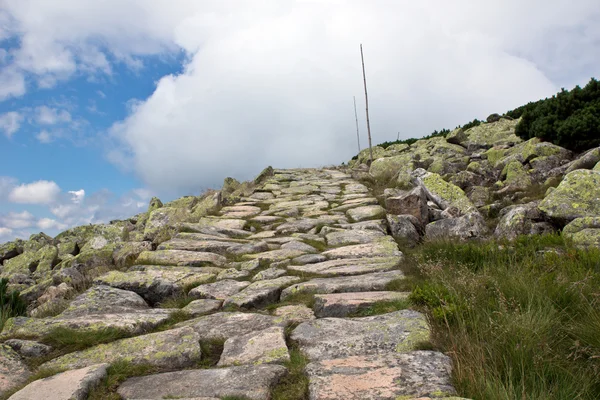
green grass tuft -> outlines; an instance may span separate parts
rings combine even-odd
[[[281,380],[271,393],[271,398],[274,400],[304,400],[308,399],[308,394],[309,380],[303,371],[308,363],[308,359],[298,348],[294,343],[289,346],[290,361],[284,364],[288,369],[289,373],[284,377]]]
[[[409,308],[411,305],[411,301],[408,299],[397,299],[399,300],[383,301],[377,302],[366,308],[357,310],[357,311],[347,316],[349,317],[364,317],[385,314]]]
[[[159,372],[159,370],[154,366],[144,364],[140,365],[131,363],[126,361],[118,361],[110,365],[107,371],[107,376],[102,383],[92,390],[88,396],[88,400],[120,400],[121,398],[116,392],[120,384],[130,377],[147,375]]]

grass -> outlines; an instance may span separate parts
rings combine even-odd
[[[410,299],[428,313],[433,331],[433,346],[442,350],[452,357],[454,362],[454,383],[461,396],[476,399],[546,399],[600,399],[600,264],[600,250],[586,251],[576,249],[557,235],[520,237],[513,243],[498,241],[471,243],[426,243],[409,254],[419,269],[412,277],[413,290]]]
[[[112,342],[119,339],[130,337],[131,333],[121,329],[113,328],[106,328],[94,331],[83,331],[71,329],[63,327],[56,327],[42,338],[42,342],[62,352],[63,354],[82,350],[100,344]]]
[[[288,343],[290,361],[284,364],[288,369],[288,374],[280,380],[277,386],[272,389],[271,396],[271,400],[304,400],[308,399],[308,391],[309,381],[307,376],[305,375],[304,370],[308,363],[308,359],[298,348],[296,344],[292,343]]]
[[[198,367],[203,368],[208,368],[216,366],[220,358],[223,351],[225,340],[223,339],[216,339],[209,341],[202,341],[200,344],[201,348],[202,360],[198,363]]]
[[[170,297],[161,302],[159,305],[160,308],[171,309],[179,309],[183,308],[196,299],[186,295],[180,295],[178,296]]]
[[[148,375],[154,373],[159,372],[156,367],[149,365],[138,365],[125,361],[117,361],[119,362],[112,363],[107,370],[107,376],[101,383],[93,389],[88,396],[88,400],[119,400],[122,398],[116,392],[120,384],[130,377]]]
[[[314,293],[306,292],[299,292],[289,296],[283,301],[276,303],[270,304],[264,308],[269,311],[274,310],[283,306],[292,305],[297,305],[302,304],[312,309],[315,303]]]
[[[26,304],[20,297],[17,291],[8,292],[8,287],[9,281],[5,277],[0,280],[0,333],[2,330],[5,322],[10,318],[18,316],[25,315],[26,311]]]

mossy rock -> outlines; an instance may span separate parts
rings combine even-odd
[[[165,231],[169,231],[172,235],[175,232],[177,225],[183,222],[188,222],[192,216],[192,212],[185,208],[167,207],[163,207],[151,212],[144,231],[144,236],[146,240],[151,240],[156,243],[159,243],[170,239],[169,234]]]
[[[68,243],[75,243],[80,249],[84,247],[88,241],[96,237],[103,237],[109,243],[114,243],[122,240],[125,228],[125,224],[131,226],[131,224],[120,220],[119,223],[113,224],[90,224],[72,228],[65,231],[56,236],[54,240],[59,244],[66,249],[69,248]],[[66,254],[69,252],[61,249],[61,254]]]
[[[180,198],[164,204],[164,207],[175,208],[182,208],[186,209],[191,210],[195,207],[199,200],[199,198],[195,196],[184,196]]]
[[[563,230],[563,236],[573,242],[576,246],[584,248],[600,248],[600,216],[595,217],[588,217],[578,218],[569,223]]]
[[[527,171],[520,162],[515,160],[506,165],[506,166],[503,170],[501,175],[506,177],[504,183],[516,189],[525,189],[531,186],[532,182],[530,177]]]
[[[477,213],[477,209],[462,190],[457,186],[444,180],[439,174],[428,172],[422,169],[419,169],[413,172],[413,179],[414,183],[424,188],[428,197],[434,201],[443,209],[453,206],[459,209],[462,214]]]
[[[370,167],[369,172],[376,180],[392,179],[398,172],[401,168],[411,162],[412,158],[412,154],[408,153],[390,157],[385,157],[374,160]]]
[[[35,252],[47,245],[55,244],[53,238],[47,235],[43,233],[34,234],[30,236],[29,240],[24,243],[23,248],[23,252]]]
[[[147,212],[150,213],[155,210],[163,207],[163,204],[161,200],[157,197],[152,197],[152,199],[150,200]]]
[[[358,155],[358,159],[357,159],[359,164],[366,164],[370,159],[370,151],[368,147],[367,148],[362,150]],[[386,150],[383,148],[379,146],[374,146],[372,147],[373,157],[373,161],[376,161],[375,160],[386,156]]]
[[[57,247],[50,245],[45,245],[45,246],[36,251],[25,252],[18,256],[5,261],[2,273],[3,276],[8,276],[19,273],[28,275],[35,272],[40,274],[46,271],[51,271],[53,267],[57,264],[58,258],[58,251]]]
[[[515,128],[519,121],[520,120],[508,120],[503,118],[498,121],[491,123],[483,123],[469,129],[465,132],[468,138],[460,144],[477,148],[489,148],[498,145],[514,145],[523,141],[515,135]]]
[[[589,170],[576,170],[566,175],[560,185],[546,196],[540,204],[539,207],[544,213],[551,217],[559,220],[568,221],[583,217],[593,217],[600,216],[600,172]]]
[[[4,260],[10,259],[15,257],[24,252],[24,241],[20,239],[16,239],[16,240],[9,242],[0,245],[0,266]]]

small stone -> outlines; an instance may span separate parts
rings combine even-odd
[[[34,358],[41,357],[51,352],[53,349],[49,346],[44,344],[29,340],[15,339],[9,339],[4,342],[4,344],[9,346],[20,355],[25,358]]]
[[[272,314],[281,318],[286,322],[292,324],[299,324],[303,322],[315,319],[315,316],[313,310],[302,304],[297,305],[293,305],[283,306],[276,309]]]
[[[197,317],[208,314],[212,313],[219,310],[223,301],[211,299],[199,299],[191,302],[181,310],[187,313],[193,317]]]
[[[225,342],[223,351],[217,366],[224,366],[252,364],[252,365],[269,364],[277,364],[289,361],[289,355],[285,340],[283,327],[272,327],[264,330],[254,332],[230,338]]]
[[[357,222],[368,220],[380,219],[385,217],[385,209],[378,205],[373,205],[369,206],[363,206],[351,209],[346,212],[347,215],[352,221]]]
[[[274,279],[282,276],[286,274],[286,271],[282,269],[276,268],[269,268],[267,269],[262,271],[256,274],[252,279],[253,282],[264,280]]]
[[[251,284],[248,282],[240,282],[233,280],[224,279],[210,284],[205,284],[198,286],[190,291],[188,294],[190,297],[204,299],[209,299],[224,300],[240,291]]]

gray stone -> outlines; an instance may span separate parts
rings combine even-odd
[[[160,244],[157,249],[160,250],[182,250],[198,252],[210,252],[223,255],[227,253],[230,248],[239,246],[239,243],[229,241],[207,240],[191,240],[179,238],[175,238]]]
[[[190,297],[197,298],[224,300],[240,291],[250,285],[250,282],[240,282],[233,280],[221,280],[214,283],[200,285],[193,289],[188,294]]]
[[[302,350],[312,361],[348,357],[405,352],[413,350],[421,343],[430,340],[430,332],[425,315],[409,309],[371,317],[341,319],[343,318],[324,318],[302,323],[291,333],[291,339],[297,342]]]
[[[395,280],[404,278],[403,272],[397,270],[384,272],[361,275],[358,277],[354,276],[330,278],[317,278],[290,286],[282,291],[281,298],[283,300],[292,295],[299,293],[319,293],[323,294],[332,293],[378,291],[385,290],[387,285]]]
[[[296,272],[313,274],[327,276],[337,276],[358,275],[367,273],[387,271],[397,268],[401,260],[397,257],[389,257],[385,258],[379,257],[374,257],[370,258],[348,259],[342,259],[330,260],[318,263],[309,264],[298,266],[289,266],[287,270]]]
[[[228,251],[229,254],[235,255],[252,254],[264,252],[269,250],[269,247],[266,241],[258,241],[260,242],[250,243],[229,248]]]
[[[243,366],[213,369],[186,370],[139,377],[130,378],[119,387],[118,394],[125,399],[145,399],[149,400],[170,398],[184,398],[191,399],[207,397],[215,398],[234,397],[252,400],[268,400],[270,396],[270,391],[287,372],[285,367],[277,365],[260,365],[256,366]]]
[[[176,325],[176,327],[188,326],[194,329],[195,332],[199,334],[201,341],[222,340],[226,340],[232,337],[246,334],[251,332],[263,330],[270,327],[277,326],[285,326],[286,322],[279,318],[267,315],[254,313],[242,313],[222,312],[187,321]]]
[[[306,253],[317,253],[317,251],[314,247],[300,241],[295,240],[282,244],[281,248],[283,249],[300,251]]]
[[[249,276],[250,276],[250,271],[244,270],[238,270],[234,268],[230,268],[225,270],[224,270],[217,275],[217,281],[222,280],[227,280],[245,278]]]
[[[419,399],[426,400],[431,396],[437,398],[441,396],[445,398],[459,400],[457,397],[449,397],[456,393],[452,383],[451,373],[452,367],[451,360],[441,353],[430,351],[414,351],[409,353],[362,356],[353,356],[342,358],[317,361],[307,365],[306,372],[310,380],[309,393],[310,399],[319,399],[342,400],[350,399],[379,400]]]
[[[31,373],[26,365],[21,358],[12,348],[5,344],[0,344],[0,395],[1,395],[20,385],[24,384],[31,375]]]
[[[374,292],[356,292],[328,294],[319,294],[315,295],[315,303],[314,307],[315,315],[320,318],[327,317],[344,317],[358,311],[363,310],[379,302],[387,302],[403,300],[408,297],[408,293],[384,291]]]
[[[376,230],[341,230],[343,231],[332,232],[325,235],[326,239],[329,246],[336,246],[358,244],[364,244],[373,242],[378,238],[385,236],[383,233]]]
[[[276,309],[273,313],[273,315],[279,317],[287,323],[294,324],[299,324],[303,322],[315,319],[315,316],[313,310],[302,304],[296,305],[289,305],[280,307]]]
[[[296,265],[302,265],[321,262],[326,260],[328,259],[324,256],[320,254],[306,254],[308,255],[303,255],[292,259],[291,262]]]
[[[41,357],[51,352],[52,348],[49,346],[44,344],[29,340],[15,339],[9,339],[4,342],[4,344],[9,346],[21,356],[25,358],[34,358]]]
[[[351,209],[346,212],[347,216],[354,222],[359,222],[368,220],[381,219],[385,217],[385,209],[378,205],[372,205],[368,206],[363,206]]]
[[[227,298],[224,302],[224,306],[230,305],[234,305],[238,307],[247,308],[258,307],[270,304],[278,301],[282,289],[301,280],[300,278],[287,276],[274,279],[258,281],[253,283],[238,293]]]
[[[218,366],[244,365],[277,364],[283,363],[290,360],[285,340],[284,331],[282,327],[273,327],[230,338],[226,341],[219,361]]]
[[[600,215],[600,172],[587,170],[575,170],[567,175],[556,189],[550,192],[539,205],[540,210],[549,216],[564,221],[570,221],[576,218],[585,217],[594,217]]]
[[[136,262],[139,265],[162,265],[166,266],[170,265],[177,266],[202,266],[209,265],[222,266],[227,263],[227,259],[220,255],[212,253],[180,250],[159,250],[157,251],[145,251],[140,254]]]
[[[103,285],[96,285],[74,299],[66,310],[59,315],[62,317],[77,317],[92,314],[113,314],[134,312],[140,310],[148,310],[149,306],[141,296],[134,292]]]
[[[221,306],[222,302],[221,300],[207,299],[199,299],[191,302],[181,310],[187,313],[193,317],[197,317],[215,312],[219,310]]]
[[[427,225],[425,235],[428,240],[443,239],[451,239],[451,238],[463,240],[475,238],[480,238],[487,234],[487,227],[481,213],[464,215],[458,218],[442,219],[431,223]]]
[[[261,271],[255,275],[252,279],[253,282],[264,280],[268,280],[278,278],[286,274],[286,271],[282,269],[276,268],[268,268],[268,269]]]
[[[305,254],[305,252],[297,250],[285,249],[277,249],[279,250],[274,250],[256,254],[252,254],[244,255],[243,258],[252,260],[253,259],[263,260],[265,262],[269,262],[271,263],[281,261],[288,259],[292,259]]]
[[[417,185],[423,188],[428,198],[435,202],[441,209],[445,209],[451,206],[458,208],[462,214],[468,214],[478,211],[465,194],[462,189],[452,184],[445,181],[439,174],[428,172],[420,168],[414,171],[411,175],[413,182]]]
[[[387,236],[376,239],[373,243],[346,246],[337,248],[323,252],[322,255],[326,256],[328,259],[351,258],[376,257],[396,257],[401,258],[403,255],[394,240],[388,236]]]
[[[403,245],[409,247],[414,247],[420,242],[420,235],[417,226],[420,225],[418,220],[412,215],[395,215],[387,214],[387,221],[392,235],[400,245]]]
[[[8,400],[32,400],[42,398],[56,400],[85,400],[92,389],[100,383],[107,375],[108,364],[98,364],[79,369],[63,372],[43,379],[37,380],[29,384],[22,389],[11,396]]]
[[[412,190],[395,197],[386,198],[386,209],[388,214],[401,215],[413,215],[422,225],[427,224],[429,220],[427,202],[427,197],[425,192],[422,187],[417,187]]]

